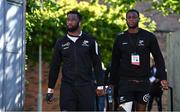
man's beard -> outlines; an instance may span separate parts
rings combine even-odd
[[[133,29],[138,27],[138,23],[136,24],[133,26],[132,26],[128,24],[128,28],[129,28]]]
[[[79,24],[78,22],[77,25],[73,27],[69,28],[68,29],[68,25],[67,28],[68,32],[73,32],[77,31],[77,30],[79,27],[78,23]]]

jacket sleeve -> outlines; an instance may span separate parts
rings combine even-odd
[[[104,85],[104,76],[102,68],[102,62],[101,57],[98,46],[97,42],[94,40],[92,46],[92,57],[93,67],[96,79],[98,87],[99,86]]]
[[[165,64],[164,59],[162,55],[161,50],[160,50],[158,42],[155,36],[156,35],[152,35],[152,37],[150,41],[150,51],[152,54],[154,58],[156,69],[157,67],[157,73],[156,78],[160,79],[161,80],[167,80],[167,74],[165,68]]]
[[[112,60],[110,74],[110,84],[116,85],[118,82],[118,77],[119,79],[118,74],[118,68],[120,64],[120,52],[118,48],[118,38],[116,38],[116,39],[113,46],[112,56]]]
[[[55,45],[54,50],[53,56],[50,69],[49,73],[49,77],[48,88],[54,89],[56,82],[58,78],[59,71],[62,59],[59,44],[60,44],[58,40]]]
[[[110,81],[110,74],[111,66],[111,62],[110,62],[104,73],[104,83],[106,84],[110,84],[109,79]]]

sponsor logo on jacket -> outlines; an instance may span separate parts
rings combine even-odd
[[[70,45],[70,42],[66,42],[65,44],[62,44],[63,49],[68,49]]]
[[[138,45],[139,46],[144,46],[144,40],[139,40]]]
[[[89,46],[89,41],[85,40],[84,40],[82,44],[82,46],[90,47]]]

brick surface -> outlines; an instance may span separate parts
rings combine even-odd
[[[38,107],[37,109],[38,101],[38,65],[37,65],[33,67],[28,69],[26,72],[26,77],[25,75],[27,82],[26,80],[25,89],[26,87],[25,94],[25,101],[24,110],[29,111],[37,111]],[[42,107],[43,111],[51,111],[49,110],[58,111],[59,109],[59,92],[60,82],[58,79],[56,86],[54,95],[55,99],[53,103],[51,104],[47,104],[45,100],[46,92],[47,92],[48,76],[49,68],[48,64],[46,64],[44,63],[42,67],[42,88],[43,102]]]

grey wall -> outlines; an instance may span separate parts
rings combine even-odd
[[[167,54],[168,60],[167,67],[168,79],[170,86],[174,87],[173,88],[173,96],[174,110],[176,111],[180,111],[180,29],[179,31],[169,34],[169,37],[167,39]],[[169,108],[170,106],[170,100],[169,102]]]
[[[24,69],[25,49],[25,1],[23,0],[1,0],[0,3],[0,26],[1,24],[0,31],[0,110],[22,110],[24,102]]]
[[[3,78],[4,74],[3,76],[4,72],[3,68],[4,60],[4,54],[3,56],[4,52],[4,34],[3,36],[4,32],[4,27],[3,23],[5,23],[3,21],[4,17],[3,19],[4,10],[4,6],[3,8],[4,4],[4,1],[1,0],[0,3],[0,111],[2,108],[2,100],[3,94],[2,96],[3,92],[2,93],[3,89]]]

